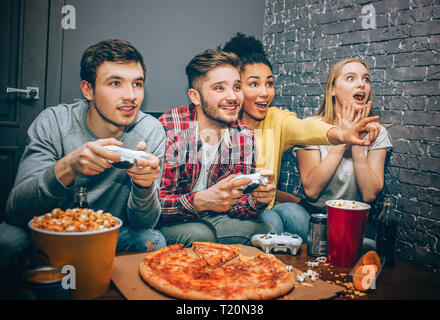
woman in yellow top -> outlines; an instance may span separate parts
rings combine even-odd
[[[274,184],[277,186],[283,153],[296,145],[327,145],[334,144],[370,145],[377,135],[378,127],[376,123],[372,124],[379,117],[370,117],[356,123],[346,123],[342,128],[316,120],[305,121],[298,119],[295,113],[270,106],[275,94],[275,90],[273,86],[274,78],[271,65],[264,51],[262,43],[254,37],[239,33],[223,46],[223,50],[236,53],[242,61],[241,73],[242,87],[244,98],[241,120],[249,127],[256,130],[256,137],[258,154],[257,159],[257,168],[263,168],[272,170],[274,174]],[[262,215],[262,219],[272,224],[278,233],[286,231],[299,234],[304,242],[307,236],[309,215],[303,207],[295,203],[287,203],[275,204],[275,197]],[[360,132],[365,130],[370,132],[369,140],[360,140]],[[280,214],[281,211],[289,211],[290,215]]]

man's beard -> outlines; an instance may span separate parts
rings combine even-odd
[[[212,108],[208,106],[208,105],[204,99],[202,94],[200,92],[200,97],[202,110],[206,117],[218,123],[222,126],[226,126],[233,122],[237,121],[238,117],[237,117],[233,120],[229,121],[222,119],[217,115],[215,111],[216,111],[215,107]]]

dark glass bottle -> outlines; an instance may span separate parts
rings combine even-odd
[[[385,198],[383,209],[378,217],[378,221],[376,239],[376,246],[377,252],[380,257],[385,257],[386,260],[384,266],[385,268],[390,269],[394,267],[395,263],[395,246],[397,235],[397,221],[394,210],[394,204],[392,198]]]
[[[89,207],[87,199],[87,188],[85,187],[80,187],[76,190],[75,195],[75,207],[78,208],[87,208]]]

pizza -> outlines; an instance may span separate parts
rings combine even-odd
[[[280,261],[271,254],[260,253],[254,257],[239,256],[239,261],[223,266],[228,286],[228,299],[233,300],[246,300],[269,299],[283,295],[289,292],[293,287],[295,283],[293,273],[287,271],[285,264]]]
[[[192,250],[184,248],[181,244],[171,245],[148,254],[139,265],[139,272],[142,279],[153,288],[167,295],[181,299],[208,300],[246,300],[269,299],[278,297],[288,293],[294,287],[295,281],[294,274],[288,271],[285,265],[273,255],[261,253],[254,257],[240,255],[238,246],[213,243],[194,242]]]
[[[209,268],[215,268],[222,265],[232,259],[239,255],[239,249],[237,246],[229,245],[225,245],[217,243],[207,242],[193,242],[193,250],[200,258],[204,260]]]

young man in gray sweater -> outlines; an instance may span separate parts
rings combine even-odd
[[[20,163],[15,183],[7,201],[6,222],[0,225],[0,287],[6,288],[2,280],[4,274],[8,278],[29,250],[29,233],[26,226],[29,220],[57,208],[74,208],[74,192],[79,187],[86,187],[89,207],[96,210],[102,209],[122,219],[123,225],[119,232],[117,251],[141,251],[156,250],[166,245],[165,240],[159,231],[153,230],[159,218],[161,210],[158,196],[165,144],[165,132],[159,121],[140,110],[144,96],[144,85],[146,70],[142,56],[129,42],[118,40],[106,40],[90,47],[84,52],[81,62],[81,89],[86,101],[47,108],[37,117],[28,130],[29,141]],[[112,167],[111,163],[120,161],[119,155],[103,147],[113,145],[133,150],[145,150],[151,156],[126,170]]]

